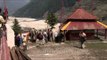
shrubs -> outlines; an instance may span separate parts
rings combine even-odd
[[[16,36],[18,33],[22,33],[20,32],[22,31],[18,21],[19,20],[15,19],[14,20],[12,28],[14,31]]]

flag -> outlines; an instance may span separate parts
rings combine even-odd
[[[8,10],[5,6],[4,10],[4,14],[6,21],[8,18]]]

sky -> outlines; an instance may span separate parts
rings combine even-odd
[[[30,0],[5,0],[5,1],[6,1],[6,3],[8,10],[10,13],[10,15],[16,11],[18,9],[24,6],[25,5],[30,2]],[[4,0],[3,0],[0,0],[0,8],[3,8],[4,6],[4,2],[3,3]]]

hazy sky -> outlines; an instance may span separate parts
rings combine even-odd
[[[13,12],[27,4],[27,3],[31,1],[29,0],[6,0],[4,1],[6,1],[6,4],[10,13],[14,13]],[[0,0],[0,6],[1,8],[4,7],[4,3],[2,2],[5,0],[3,0]]]

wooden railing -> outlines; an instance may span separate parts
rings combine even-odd
[[[6,36],[6,32],[4,30],[2,36],[2,37],[0,41],[1,41],[0,48],[0,60],[11,60],[11,58],[9,48],[7,44]]]

